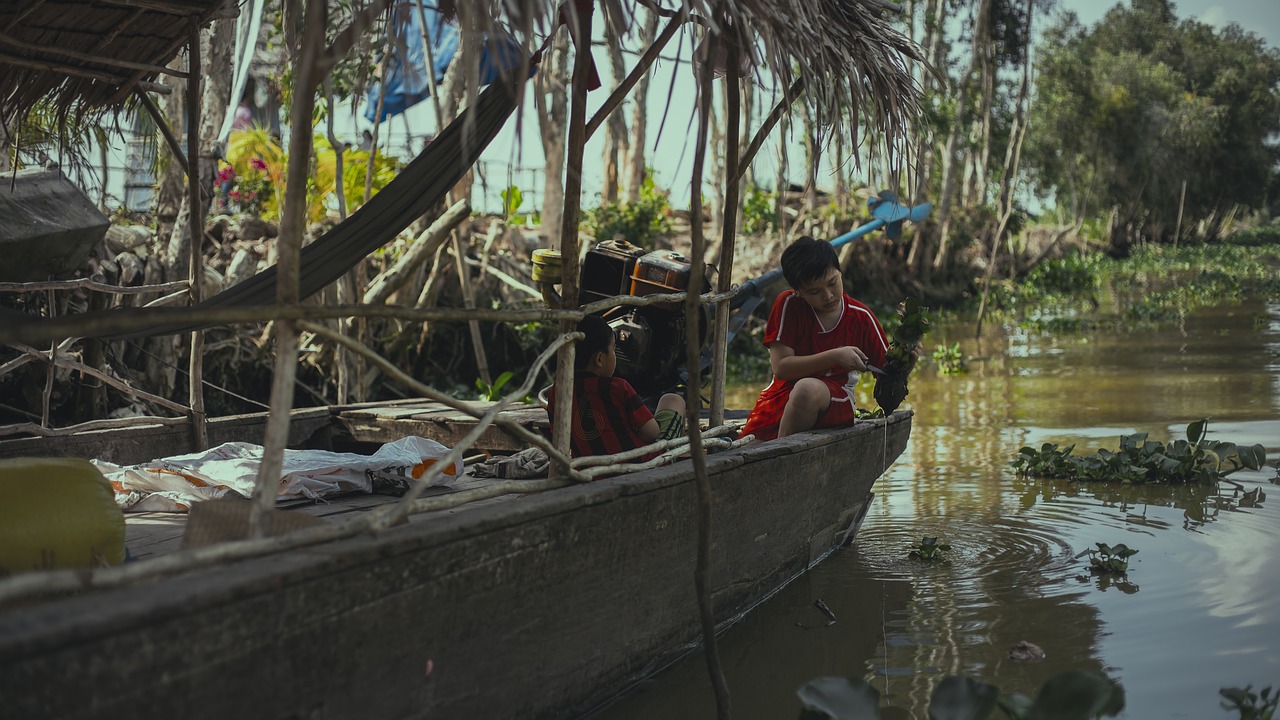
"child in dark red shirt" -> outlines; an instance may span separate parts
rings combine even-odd
[[[875,315],[862,303],[845,294],[837,255],[831,243],[805,236],[794,241],[780,258],[784,276],[793,289],[780,293],[773,306],[762,342],[770,351],[770,362],[774,377],[770,385],[763,390],[741,433],[755,435],[758,440],[768,440],[816,428],[839,427],[854,424],[856,413],[854,390],[858,378],[849,373],[866,371],[869,366],[884,366],[889,341]]]
[[[658,404],[656,415],[649,410],[627,381],[613,376],[616,368],[616,337],[607,322],[600,317],[586,316],[576,328],[586,336],[577,343],[575,355],[575,379],[573,391],[572,453],[574,457],[613,454],[639,448],[661,439],[673,439],[684,432],[684,400],[678,395],[669,393],[662,396]],[[555,385],[548,394],[547,412],[554,425]]]

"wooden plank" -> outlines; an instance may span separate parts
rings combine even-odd
[[[114,428],[61,437],[12,439],[0,441],[0,458],[25,457],[73,457],[99,459],[123,465],[145,462],[153,459],[194,452],[189,424],[166,426],[147,425],[142,427]],[[261,443],[267,414],[254,413],[210,419],[207,424],[209,440],[212,446],[233,441]],[[289,445],[295,447],[306,444],[319,431],[331,425],[330,410],[324,407],[296,409],[291,414]]]
[[[388,532],[207,569],[181,576],[0,613],[0,690],[10,717],[224,718],[229,717],[575,717],[697,642],[698,626],[691,578],[696,530],[690,462],[519,498],[494,499],[454,512],[432,513]],[[730,619],[804,570],[828,529],[865,498],[873,482],[906,445],[910,424],[902,422],[883,438],[869,427],[826,432],[808,450],[745,461],[745,451],[728,451],[720,461],[729,469],[713,477],[716,512],[712,582],[717,617]],[[298,657],[315,671],[298,672]]]

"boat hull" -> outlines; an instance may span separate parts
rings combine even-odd
[[[503,718],[574,717],[685,653],[701,639],[693,581],[697,542],[696,484],[690,462],[527,496],[502,498],[425,516],[383,533],[195,571],[152,582],[0,612],[0,714],[7,718],[230,718]],[[870,498],[871,485],[902,452],[910,435],[911,413],[899,412],[887,419],[844,429],[808,433],[707,457],[714,495],[712,586],[717,621],[726,625],[849,539]]]

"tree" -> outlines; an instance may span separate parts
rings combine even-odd
[[[1120,255],[1137,239],[1167,239],[1176,225],[1183,181],[1187,182],[1183,226],[1199,224],[1207,237],[1214,237],[1235,207],[1263,208],[1280,160],[1280,149],[1274,139],[1280,128],[1280,52],[1266,47],[1259,38],[1232,25],[1219,32],[1197,21],[1178,22],[1166,0],[1135,0],[1132,7],[1117,6],[1093,28],[1085,29],[1070,15],[1046,33],[1028,143],[1030,166],[1039,191],[1082,213],[1092,196],[1098,208],[1110,211],[1112,251]]]

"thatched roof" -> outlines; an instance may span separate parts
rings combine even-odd
[[[155,82],[159,72],[188,42],[192,20],[202,25],[224,8],[234,8],[237,0],[0,0],[0,121],[24,117],[29,109],[42,100],[49,101],[62,111],[91,112],[121,107],[138,83]]]
[[[918,48],[891,25],[898,8],[886,0],[675,0],[670,10],[692,14],[757,55],[757,67],[784,88],[797,79],[804,82],[805,96],[820,127],[865,128],[881,136],[891,148],[900,147],[919,114],[919,88],[912,75],[911,62],[923,62]],[[119,108],[138,83],[155,81],[158,67],[170,61],[187,41],[191,17],[204,24],[220,11],[238,4],[237,0],[0,0],[0,105],[0,120],[13,121],[43,99],[51,102],[62,111],[89,112]],[[459,16],[464,27],[504,26],[532,48],[551,27],[562,3],[551,0],[422,0]],[[597,0],[616,23],[635,26],[636,0]],[[390,0],[373,0],[368,4],[385,7]],[[657,0],[640,0],[645,5],[658,5]]]

